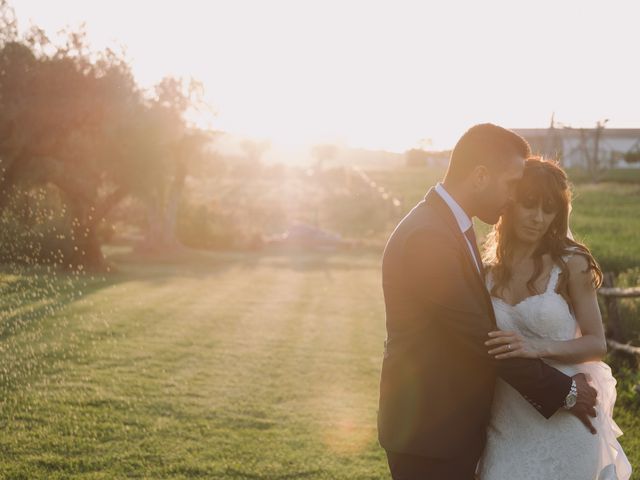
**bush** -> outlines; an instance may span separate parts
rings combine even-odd
[[[631,341],[635,346],[640,346],[640,298],[624,298],[618,300],[621,327],[623,336],[627,341]],[[616,286],[623,288],[640,286],[640,267],[635,267],[624,271],[617,276]]]
[[[379,234],[386,234],[395,213],[393,206],[388,200],[383,200],[379,195],[375,195],[368,191],[363,192],[333,192],[325,196],[320,207],[322,214],[322,225],[331,230],[339,233],[348,237],[353,236],[359,238]]]
[[[57,264],[65,266],[73,251],[73,243],[71,239],[71,219],[58,191],[53,187],[34,189],[16,189],[5,208],[0,214],[0,262],[4,263],[27,264]]]
[[[629,365],[629,358],[623,358],[618,355],[614,355],[610,353],[605,361],[610,365],[618,383],[616,389],[618,394],[616,406],[628,410],[635,414],[640,414],[640,391],[637,390],[640,385],[640,371],[632,365]]]
[[[203,205],[192,204],[185,200],[180,204],[176,228],[176,234],[179,241],[186,246],[202,249],[226,249],[235,248],[248,242],[248,235],[241,230],[232,216],[214,210],[214,208]]]

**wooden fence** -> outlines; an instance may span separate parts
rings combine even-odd
[[[598,290],[598,294],[603,298],[607,312],[607,328],[608,332],[607,344],[611,350],[621,352],[635,357],[638,366],[640,369],[640,347],[634,346],[629,343],[622,343],[626,340],[623,335],[618,306],[618,299],[625,298],[640,298],[640,287],[624,288],[620,288],[614,287],[614,275],[611,273],[606,273],[604,279],[603,286]]]

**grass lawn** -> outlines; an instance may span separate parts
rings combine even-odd
[[[0,478],[14,479],[215,478],[244,479],[360,479],[387,478],[386,460],[377,443],[375,423],[384,323],[378,253],[324,254],[192,254],[175,262],[141,262],[123,250],[110,250],[120,269],[106,278],[50,276],[34,270],[17,275],[7,272],[2,275],[2,309],[0,393]],[[618,409],[617,418],[626,434],[621,438],[636,466],[640,462],[639,420],[632,410]],[[632,382],[622,383],[621,399],[633,403]]]
[[[377,445],[375,423],[384,324],[377,255],[270,255],[198,254],[174,264],[137,263],[121,253],[120,271],[106,280],[69,277],[50,279],[40,273],[2,276],[2,294],[14,302],[3,303],[0,387],[0,478],[89,478],[93,479],[136,478],[385,478],[386,466],[382,450]],[[83,290],[81,298],[71,293]]]
[[[631,184],[613,183],[576,185],[574,193],[575,197],[572,215],[572,227],[577,238],[584,242],[592,251],[605,271],[614,271],[619,272],[628,268],[640,266],[640,243],[638,236],[640,229],[640,183]]]

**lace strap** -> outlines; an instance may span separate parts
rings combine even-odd
[[[547,292],[551,291],[555,291],[560,273],[561,273],[561,268],[556,264],[554,264],[550,273],[550,276],[546,291]],[[562,256],[562,261],[566,264],[569,259],[575,253],[571,250],[570,252]]]
[[[551,270],[549,279],[545,293],[547,293],[555,290],[558,281],[559,275],[561,272],[561,268],[556,264],[554,264]]]

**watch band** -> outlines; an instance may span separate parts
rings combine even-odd
[[[564,407],[566,409],[570,409],[574,407],[577,401],[577,385],[575,381],[575,379],[572,379],[571,387],[569,392],[565,398]]]

